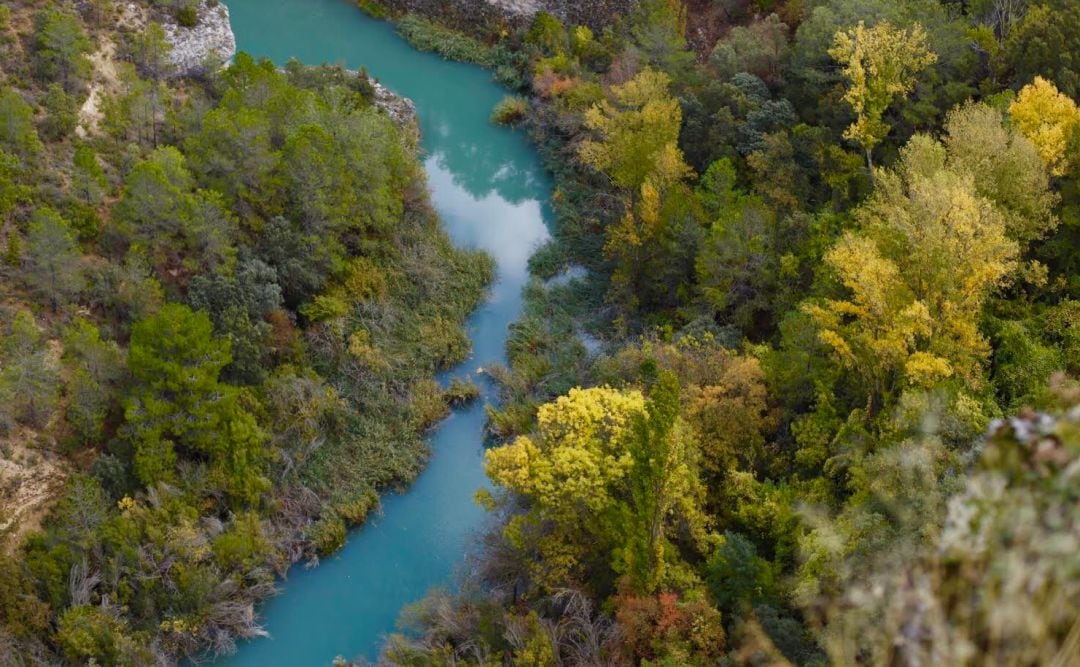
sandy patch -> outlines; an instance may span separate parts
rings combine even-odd
[[[63,462],[53,453],[29,447],[38,434],[32,430],[20,428],[0,441],[0,551],[8,552],[14,549],[26,535],[40,528],[42,521],[59,495],[67,476]]]

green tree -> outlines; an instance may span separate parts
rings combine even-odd
[[[228,341],[213,336],[211,322],[204,313],[194,313],[184,305],[167,304],[156,314],[140,322],[133,328],[127,363],[135,381],[134,389],[124,402],[127,436],[135,446],[134,468],[140,479],[148,485],[173,478],[177,454],[209,457],[213,475],[237,502],[254,502],[268,483],[262,476],[264,436],[251,414],[241,406],[239,391],[218,381],[218,375],[231,359]]]
[[[42,145],[34,125],[34,111],[16,91],[8,89],[0,93],[0,147],[24,161],[41,153]]]
[[[0,557],[0,625],[9,633],[17,638],[29,638],[47,631],[50,618],[49,606],[34,594],[35,582],[21,562],[12,556],[4,555]]]
[[[687,47],[686,37],[687,11],[683,3],[677,0],[643,0],[637,4],[630,18],[630,32],[634,42],[650,65],[669,73],[678,78],[687,74],[694,60],[694,55]]]
[[[281,154],[272,143],[272,126],[267,114],[260,109],[222,107],[211,111],[204,116],[199,132],[189,137],[185,143],[185,152],[189,159],[192,171],[202,184],[220,192],[231,201],[243,201],[260,211],[279,212],[283,202],[275,200],[274,193],[282,190],[280,167]]]
[[[770,301],[779,271],[776,243],[776,214],[758,197],[748,195],[733,188],[735,173],[730,161],[725,159],[712,164],[702,180],[702,187],[699,191],[709,210],[712,220],[695,261],[698,288],[706,305],[717,313],[723,313],[725,319],[746,331],[751,331],[773,305]]]
[[[145,160],[137,164],[127,176],[120,200],[115,209],[115,217],[133,237],[154,265],[161,280],[182,285],[193,275],[208,272],[232,262],[235,251],[231,242],[235,223],[218,194],[212,191],[196,191],[184,157],[175,147],[165,147],[156,150]]]
[[[76,147],[74,155],[74,169],[72,177],[72,192],[79,200],[88,205],[96,205],[100,203],[108,183],[104,171],[98,161],[95,151],[89,145],[81,144]]]
[[[725,614],[740,611],[740,605],[749,605],[769,597],[774,586],[774,573],[769,563],[759,556],[753,543],[741,534],[728,531],[723,536],[723,540],[708,559],[705,568],[706,581],[718,606]]]
[[[1012,411],[1018,411],[1027,406],[1044,406],[1050,393],[1050,378],[1055,373],[1065,371],[1066,364],[1060,351],[1055,347],[1047,344],[1031,332],[1024,322],[1011,321],[1002,323],[994,335],[994,383],[1003,406]]]
[[[634,589],[640,593],[652,593],[669,580],[680,556],[669,540],[679,527],[684,527],[684,542],[693,547],[704,546],[707,520],[701,508],[705,492],[698,477],[697,445],[685,423],[680,420],[680,389],[678,377],[670,371],[657,371],[655,362],[647,362],[646,375],[656,374],[655,379],[645,378],[650,382],[649,398],[644,411],[636,417],[628,449],[632,464],[627,475],[628,491],[619,524],[624,534],[622,547],[616,553],[616,570],[626,573]],[[671,516],[679,516],[679,522],[672,522]]]
[[[710,56],[709,64],[716,72],[719,78],[726,80],[741,72],[748,72],[768,82],[775,82],[779,78],[781,61],[788,44],[788,26],[775,14],[769,14],[766,18],[757,20],[746,26],[736,26],[716,44]]]
[[[168,115],[169,105],[173,98],[163,81],[151,81],[140,78],[134,66],[127,63],[120,63],[118,77],[123,85],[115,94],[105,96],[102,103],[103,126],[116,140],[136,142],[143,146],[157,147],[161,141]]]
[[[9,427],[16,421],[40,428],[48,422],[57,404],[60,383],[59,370],[54,359],[50,357],[34,318],[28,311],[21,310],[16,313],[4,338],[0,344],[0,359],[4,360],[0,368],[0,426]]]
[[[128,47],[137,70],[142,75],[153,81],[159,81],[169,76],[172,72],[173,68],[170,56],[171,46],[161,25],[156,22],[152,22],[144,28],[132,36]]]
[[[260,260],[249,260],[240,264],[234,275],[197,276],[191,281],[188,297],[192,306],[209,314],[219,335],[225,336],[231,343],[232,361],[225,369],[226,376],[232,381],[257,385],[265,378],[269,365],[269,347],[267,339],[271,328],[266,318],[282,304],[281,290],[276,281],[276,272]]]
[[[67,303],[77,295],[84,285],[84,279],[80,261],[81,257],[75,235],[70,226],[55,210],[42,208],[35,211],[28,231],[26,247],[28,262],[26,281],[43,299],[47,299],[54,311],[62,304]]]
[[[1031,5],[1023,18],[1009,34],[1005,41],[1005,60],[1012,72],[1012,83],[1017,87],[1031,81],[1037,76],[1047,77],[1066,95],[1074,99],[1080,96],[1080,34],[1070,27],[1080,22],[1080,6],[1070,0],[1043,0]]]
[[[163,288],[153,276],[144,258],[138,252],[129,252],[122,262],[110,262],[88,267],[91,277],[87,294],[89,305],[108,313],[119,331],[126,332],[131,324],[150,315],[158,309],[164,299]]]
[[[283,150],[282,163],[292,206],[309,232],[322,235],[328,230],[341,230],[348,227],[357,200],[345,157],[342,153],[341,145],[327,129],[319,125],[305,125],[291,135]]]
[[[608,174],[618,187],[632,191],[640,189],[662,163],[668,160],[673,148],[676,152],[675,158],[681,160],[676,149],[681,121],[681,110],[677,100],[669,94],[670,77],[661,71],[645,69],[631,80],[611,89],[612,101],[604,101],[592,107],[585,115],[586,126],[600,135],[600,140],[586,140],[580,147],[581,158],[589,165]]]
[[[917,22],[910,30],[895,28],[886,21],[867,28],[861,20],[854,28],[836,33],[829,55],[843,66],[843,72],[850,84],[844,98],[855,112],[856,119],[846,130],[844,136],[859,143],[865,151],[868,168],[873,169],[872,151],[888,134],[889,128],[883,120],[883,115],[896,97],[910,92],[914,87],[918,73],[936,61],[938,57],[928,49],[926,33]]]
[[[64,333],[64,360],[71,372],[67,388],[68,399],[66,418],[80,444],[98,444],[103,437],[106,417],[115,403],[118,384],[124,374],[123,356],[115,342],[103,340],[99,329],[92,323],[78,317]]]
[[[977,193],[991,202],[1005,216],[1006,227],[1010,237],[1026,244],[1043,237],[1058,224],[1053,210],[1058,198],[1051,188],[1049,175],[1036,146],[1029,142],[1015,124],[1008,124],[1000,112],[984,104],[966,103],[952,110],[946,117],[943,140],[948,156],[948,167],[955,172],[970,174]]]
[[[22,171],[19,159],[0,148],[0,226],[1,228],[8,215],[18,203],[27,197],[28,189],[21,181]]]
[[[54,82],[48,85],[42,102],[47,114],[41,125],[42,134],[47,140],[54,141],[62,140],[73,133],[78,123],[78,108],[77,99],[65,91],[62,85]]]
[[[587,139],[580,145],[579,154],[586,164],[607,174],[624,193],[624,210],[621,218],[609,225],[606,231],[605,253],[618,263],[612,283],[628,306],[634,307],[643,297],[645,301],[668,301],[665,297],[690,278],[697,220],[693,219],[692,203],[684,181],[692,174],[678,146],[678,138],[681,125],[681,110],[677,100],[668,93],[670,78],[663,72],[646,69],[629,81],[611,89],[612,101],[604,100],[586,111],[585,125],[599,135],[599,140]]]
[[[35,30],[34,43],[38,73],[41,78],[60,82],[66,91],[71,92],[78,88],[90,73],[91,65],[86,56],[92,49],[92,44],[85,34],[77,18],[57,7],[49,7],[38,14],[35,18]]]

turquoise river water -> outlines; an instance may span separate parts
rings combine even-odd
[[[503,361],[508,325],[520,315],[529,254],[547,238],[549,182],[532,147],[521,133],[494,126],[488,120],[493,107],[505,93],[484,70],[413,50],[388,24],[368,18],[347,0],[226,0],[240,50],[284,64],[292,56],[308,64],[339,63],[351,68],[364,67],[383,84],[415,101],[419,114],[424,158],[433,203],[450,235],[458,245],[485,249],[498,261],[498,277],[488,299],[468,321],[474,356],[442,378],[474,374],[478,368]],[[375,658],[383,637],[393,631],[401,607],[422,598],[431,587],[450,583],[454,569],[462,564],[468,536],[480,526],[484,514],[471,500],[475,491],[486,483],[482,470],[483,400],[454,413],[431,434],[432,457],[426,470],[405,493],[384,495],[382,513],[351,534],[345,548],[313,569],[293,568],[280,593],[259,609],[270,638],[241,643],[238,653],[219,662],[226,665],[259,667],[328,665],[335,656]],[[492,400],[492,387],[484,385],[484,399]]]

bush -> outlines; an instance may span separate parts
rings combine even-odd
[[[425,378],[413,384],[410,390],[409,416],[411,424],[418,430],[426,430],[447,416],[449,411],[441,389],[433,379]]]
[[[338,508],[338,513],[344,521],[351,526],[355,526],[362,525],[373,510],[377,508],[379,504],[379,497],[376,492],[369,490],[359,494],[355,499],[344,502]]]
[[[312,524],[308,530],[308,540],[317,554],[321,556],[326,556],[335,552],[345,544],[347,530],[344,522],[339,516],[327,516]]]
[[[452,406],[466,405],[478,399],[480,395],[480,390],[475,381],[458,378],[454,378],[444,392],[444,396],[447,403]]]
[[[384,20],[390,17],[390,12],[388,8],[377,0],[357,0],[357,4],[361,11],[376,19]]]
[[[492,49],[477,40],[456,31],[444,27],[415,15],[410,15],[403,18],[398,24],[398,32],[417,49],[438,53],[447,59],[477,64],[483,66],[493,66],[493,58]]]
[[[529,102],[525,98],[518,96],[507,96],[496,105],[491,117],[492,122],[501,125],[514,125],[524,120],[528,113],[529,109]]]
[[[179,24],[184,27],[191,28],[195,27],[198,22],[198,17],[196,7],[187,6],[178,10],[176,18]]]

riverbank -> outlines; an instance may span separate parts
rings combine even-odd
[[[408,101],[339,67],[306,67],[279,59],[280,68],[238,54],[229,69],[217,68],[229,48],[221,23],[190,50],[217,54],[215,66],[176,79],[153,7],[139,4],[103,14],[97,4],[81,3],[77,10],[53,6],[0,11],[1,101],[17,124],[0,138],[1,180],[19,195],[3,202],[5,259],[0,266],[0,438],[19,437],[19,447],[0,447],[3,502],[17,509],[19,526],[4,525],[3,539],[20,538],[0,552],[0,656],[33,663],[172,664],[182,657],[230,652],[236,640],[264,634],[254,610],[294,562],[336,554],[351,528],[379,515],[378,494],[409,487],[430,458],[430,428],[461,404],[464,384],[440,387],[437,374],[467,358],[472,348],[464,324],[488,293],[496,267],[482,249],[455,247],[433,208],[417,142],[415,112]],[[71,35],[73,47],[58,57],[44,36]],[[44,281],[43,261],[63,272],[63,283]]]
[[[489,124],[490,110],[505,92],[490,82],[490,73],[411,49],[389,24],[373,21],[345,2],[277,2],[270,12],[263,3],[240,1],[229,4],[240,49],[271,57],[278,65],[293,56],[305,62],[338,62],[348,67],[363,67],[382,85],[415,102],[420,131],[419,138],[432,205],[456,245],[485,251],[497,260],[496,279],[485,302],[468,320],[472,351],[469,360],[439,378],[443,386],[453,387],[472,380],[480,390],[479,400],[456,410],[430,434],[432,456],[414,483],[383,497],[382,508],[364,527],[350,534],[344,549],[322,559],[317,569],[294,568],[281,586],[283,592],[260,609],[272,639],[244,643],[229,665],[299,664],[332,659],[335,655],[376,657],[382,637],[392,631],[402,607],[421,598],[431,587],[449,583],[467,548],[467,537],[483,522],[483,512],[473,501],[473,493],[485,484],[482,463],[486,403],[498,400],[485,370],[505,362],[507,329],[521,315],[521,290],[528,281],[528,257],[548,236],[545,224],[550,193],[547,178],[523,134]],[[304,38],[319,33],[319,41]]]
[[[628,14],[637,4],[637,0],[597,0],[590,2],[576,2],[568,0],[361,0],[357,3],[366,11],[380,17],[392,16],[398,18],[410,14],[416,14],[474,36],[492,38],[527,26],[538,12],[546,12],[571,25],[586,25],[599,30],[610,24],[615,16]]]

